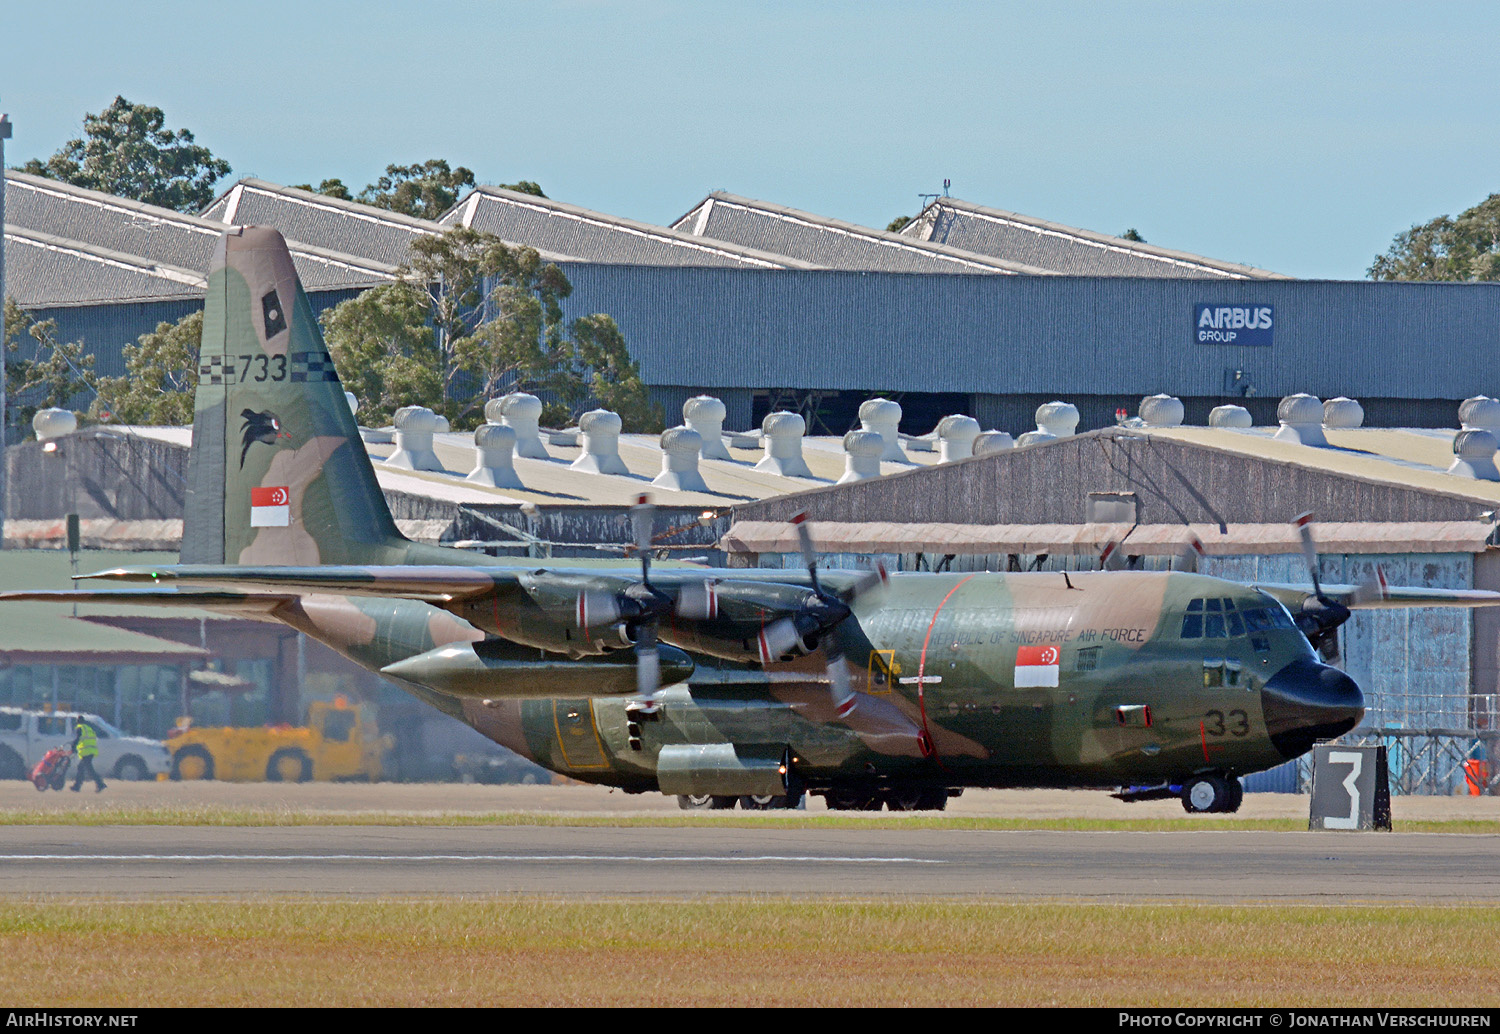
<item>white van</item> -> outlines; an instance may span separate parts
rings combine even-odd
[[[76,712],[44,712],[11,707],[0,707],[0,779],[25,779],[47,751],[57,746],[68,747],[73,743],[76,719],[82,714],[96,731],[99,754],[95,761],[95,769],[102,777],[123,780],[151,780],[170,769],[170,753],[162,742],[143,737],[128,736],[96,715]]]

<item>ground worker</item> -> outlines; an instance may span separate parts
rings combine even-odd
[[[96,793],[104,790],[106,785],[94,769],[94,757],[98,755],[97,734],[85,718],[79,717],[75,725],[75,736],[72,747],[79,760],[71,790],[75,792],[79,791],[84,778],[91,778],[96,784]]]

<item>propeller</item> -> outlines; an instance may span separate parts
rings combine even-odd
[[[1304,601],[1302,608],[1293,616],[1295,623],[1326,662],[1335,664],[1340,658],[1338,628],[1350,618],[1350,610],[1342,604],[1324,594],[1320,581],[1318,553],[1311,529],[1313,514],[1307,511],[1293,520],[1300,537],[1302,550],[1314,592],[1313,597]]]
[[[841,644],[837,636],[829,633],[852,614],[851,603],[865,593],[888,580],[884,567],[880,565],[851,588],[848,601],[822,588],[819,576],[814,546],[805,511],[791,518],[797,532],[803,561],[809,573],[812,592],[796,613],[767,625],[760,633],[758,646],[762,663],[769,664],[791,650],[800,642],[816,637],[823,652],[835,712],[841,718],[848,718],[854,711],[859,700],[852,688]]]
[[[641,582],[626,591],[625,598],[640,602],[641,615],[635,622],[634,648],[637,662],[637,709],[644,713],[655,713],[659,706],[655,696],[660,687],[660,659],[657,630],[658,618],[671,604],[671,598],[652,587],[649,580],[650,552],[654,528],[655,509],[648,495],[641,495],[630,511],[634,542],[641,561]]]

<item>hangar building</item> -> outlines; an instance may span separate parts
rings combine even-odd
[[[1500,374],[1492,362],[1500,319],[1500,285],[1305,281],[942,197],[897,235],[724,193],[711,194],[668,228],[490,187],[471,192],[437,223],[256,180],[237,182],[197,218],[8,172],[6,242],[11,293],[28,309],[58,319],[63,339],[83,336],[106,373],[117,372],[119,347],[193,307],[201,293],[203,237],[225,221],[276,225],[288,238],[318,308],[390,278],[412,237],[458,223],[484,228],[559,261],[574,286],[568,313],[608,312],[618,320],[646,382],[669,413],[700,392],[724,399],[731,429],[752,430],[768,412],[788,407],[802,413],[815,433],[840,434],[854,425],[858,404],[876,393],[894,393],[905,405],[908,432],[925,433],[949,412],[964,412],[999,430],[1024,431],[1037,404],[1061,397],[1080,408],[1084,428],[1104,426],[1141,396],[1164,391],[1183,400],[1194,423],[1223,401],[1238,401],[1263,422],[1272,419],[1277,398],[1297,392],[1360,398],[1372,426],[1447,426],[1460,399],[1500,392]]]

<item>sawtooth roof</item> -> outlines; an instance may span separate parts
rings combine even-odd
[[[204,210],[203,216],[221,223],[272,225],[287,238],[394,267],[407,261],[411,242],[422,236],[441,234],[447,227],[443,224],[353,201],[349,201],[247,177],[239,181]],[[548,261],[565,261],[572,256],[537,248]],[[513,241],[500,235],[508,243],[528,243]]]
[[[947,197],[935,200],[899,232],[904,237],[1037,266],[1060,274],[1098,276],[1126,276],[1225,279],[1290,279],[1279,274],[1243,264],[1226,262],[1082,229]]]
[[[858,225],[766,202],[715,191],[673,223],[673,228],[698,237],[715,239],[792,257],[827,269],[870,271],[1049,275],[1055,271],[1020,261],[963,251],[949,246]]]
[[[214,247],[226,224],[53,180],[8,170],[5,174],[7,260],[7,292],[25,306],[185,297],[201,293]],[[311,291],[367,286],[393,279],[395,266],[289,239],[288,244],[305,287]]]
[[[205,274],[144,258],[7,224],[4,231],[6,294],[23,306],[32,306],[192,297],[201,296],[206,286]]]
[[[809,262],[734,243],[706,240],[700,236],[586,209],[578,206],[492,186],[479,186],[441,218],[442,225],[462,225],[498,235],[502,239],[592,262],[680,266],[735,266],[764,269],[820,268]]]

